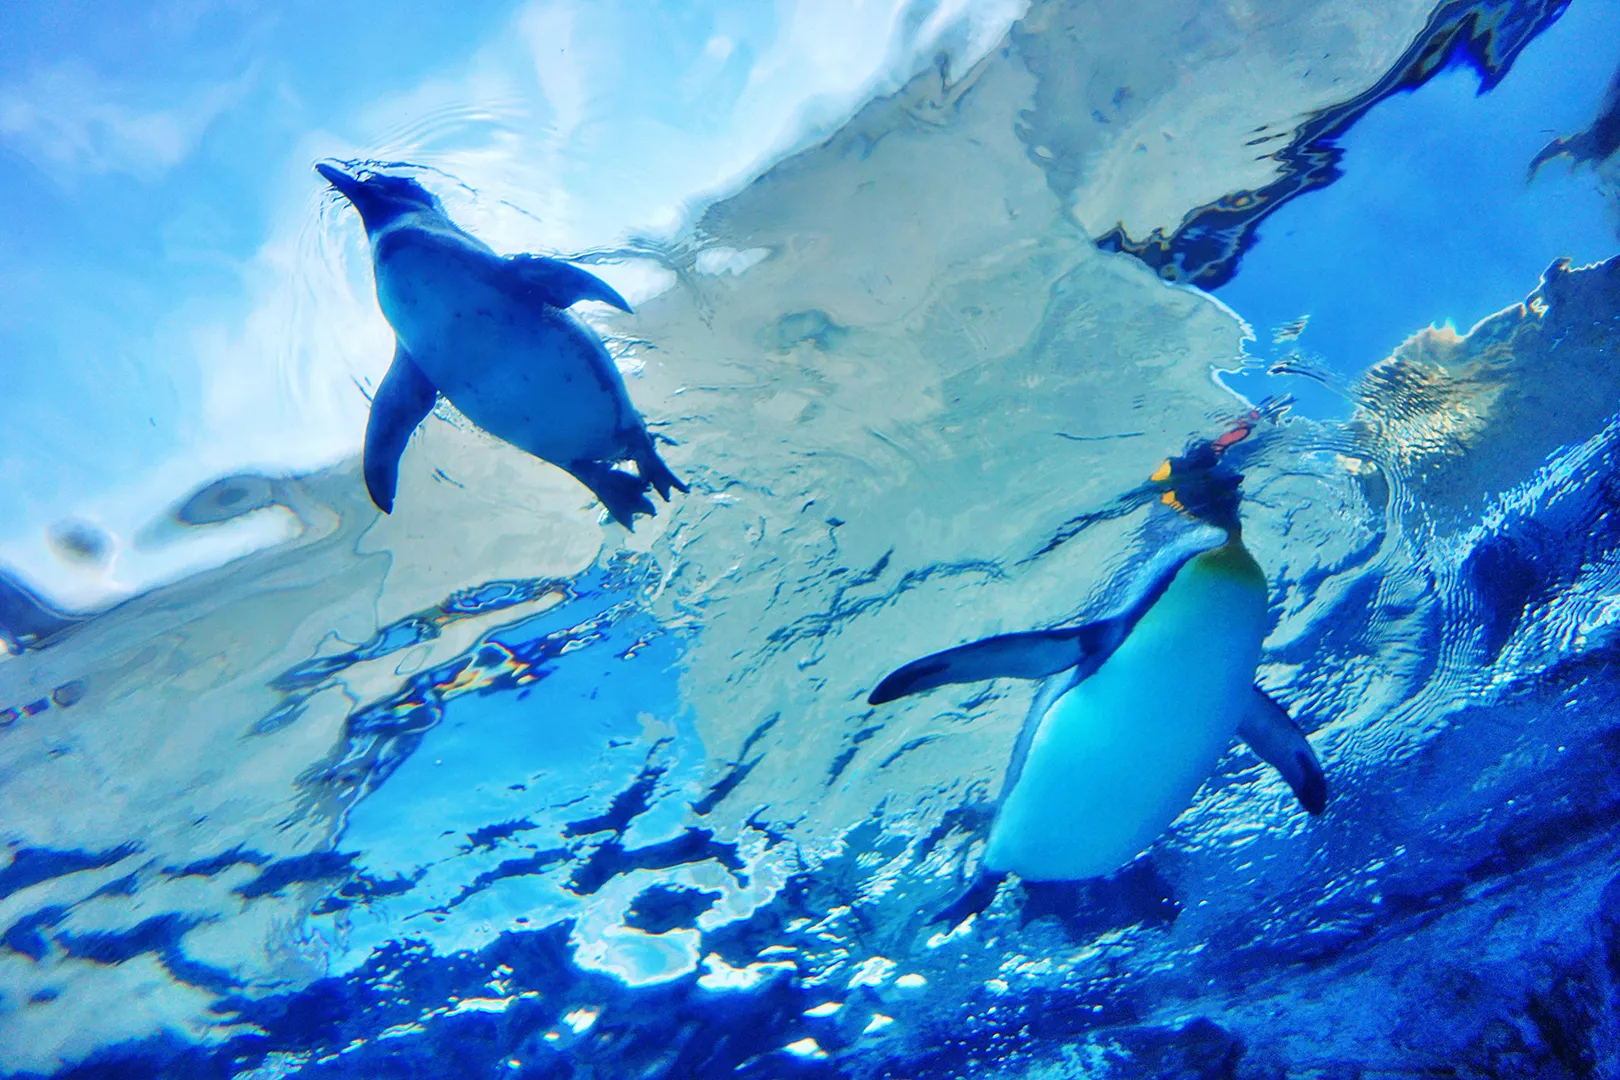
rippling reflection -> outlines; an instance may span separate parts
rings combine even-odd
[[[1247,331],[1231,309],[1095,242],[1077,222],[1136,161],[1105,126],[1146,123],[1180,92],[1174,52],[1121,50],[1079,32],[1094,10],[1038,3],[1006,43],[970,68],[934,67],[700,214],[686,235],[589,249],[583,260],[649,275],[646,302],[600,326],[691,496],[628,538],[563,473],[481,436],[452,413],[430,418],[408,450],[397,513],[378,515],[352,462],[297,475],[239,471],[195,489],[136,537],[155,548],[277,516],[285,541],[102,610],[67,613],[1,578],[0,765],[8,862],[0,869],[0,1070],[38,1076],[83,1062],[123,1075],[909,1076],[1002,1075],[1603,1075],[1616,1050],[1610,957],[1619,920],[1620,730],[1617,726],[1614,333],[1620,326],[1620,262],[1555,266],[1467,333],[1422,326],[1362,371],[1328,373],[1355,411],[1339,422],[1239,400],[1210,375],[1242,368]],[[1029,690],[993,682],[873,711],[862,696],[898,656],[1101,611],[1179,527],[1171,510],[1133,495],[1165,456],[1240,419],[1253,430],[1229,452],[1243,475],[1245,538],[1271,576],[1273,618],[1259,679],[1308,730],[1336,793],[1317,821],[1250,752],[1234,747],[1163,840],[1108,879],[1015,889],[955,931],[923,925],[967,881]],[[370,333],[328,315],[355,298],[356,235],[312,196],[294,260],[287,378],[302,378],[307,333],[369,357]],[[1360,36],[1358,87],[1378,83],[1433,12],[1411,4]],[[425,106],[397,138],[438,144],[467,124],[512,125],[495,95],[485,107]],[[476,231],[523,215],[497,193],[426,171]],[[1284,56],[1311,43],[1311,5],[1292,5],[1262,29]],[[1179,7],[1142,14],[1146,33],[1215,34]],[[1241,176],[1254,151],[1228,149],[1187,186]],[[1469,25],[1542,18],[1552,9],[1479,4]],[[1071,108],[1080,70],[1096,70],[1096,117]],[[1240,107],[1297,124],[1294,107],[1258,92]]]

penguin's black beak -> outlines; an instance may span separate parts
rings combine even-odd
[[[333,166],[322,162],[315,165],[316,171],[352,203],[358,205],[356,197],[362,186],[361,182],[356,178]]]
[[[335,166],[322,162],[315,166],[317,172],[354,207],[367,231],[368,235],[397,212],[386,198],[380,196],[373,186]]]

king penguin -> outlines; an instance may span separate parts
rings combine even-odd
[[[667,503],[671,489],[688,490],[660,458],[617,369],[599,337],[565,309],[582,300],[600,301],[627,312],[631,308],[615,290],[589,272],[560,260],[524,254],[502,258],[447,217],[438,199],[411,178],[370,171],[353,174],[323,162],[316,171],[352,204],[361,217],[371,246],[377,300],[397,339],[393,360],[373,399],[365,436],[363,470],[371,500],[386,514],[393,508],[400,459],[411,435],[442,393],[476,426],[522,450],[565,469],[595,494],[614,519],[630,529],[634,515],[656,513],[645,493],[652,486]],[[613,468],[614,462],[634,460],[637,474]]]
[[[1031,882],[1074,881],[1111,874],[1145,851],[1187,806],[1236,736],[1282,774],[1305,809],[1314,816],[1325,809],[1328,788],[1316,753],[1285,710],[1253,683],[1268,620],[1268,580],[1242,542],[1237,490],[1241,478],[1217,459],[1236,438],[1230,433],[1162,464],[1152,480],[1163,502],[1208,526],[1162,551],[1144,576],[1146,586],[1116,614],[1084,625],[1000,635],[934,654],[905,665],[883,679],[867,700],[875,706],[943,685],[1006,677],[1042,680],[1010,758],[976,882],[961,899],[933,919],[956,923],[986,907],[1008,873]]]

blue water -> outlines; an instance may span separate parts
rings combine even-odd
[[[1276,360],[1289,351],[1301,349],[1330,372],[1354,373],[1388,354],[1417,328],[1434,323],[1465,331],[1531,284],[1558,257],[1583,265],[1611,256],[1616,225],[1612,199],[1583,171],[1562,160],[1527,181],[1527,165],[1554,134],[1580,130],[1597,111],[1614,64],[1620,12],[1601,4],[1575,6],[1516,59],[1512,76],[1488,93],[1480,93],[1480,75],[1461,58],[1424,86],[1372,108],[1342,140],[1344,178],[1310,197],[1294,200],[1263,224],[1238,274],[1216,293],[1253,323],[1258,337],[1251,351],[1261,360]],[[1271,339],[1277,327],[1308,317],[1306,331],[1282,347]],[[1278,393],[1276,384],[1259,379],[1242,385],[1247,392]],[[1287,389],[1302,395],[1312,392],[1295,381]]]
[[[1528,166],[1542,145],[1594,122],[1620,58],[1620,3],[1478,3],[1366,13],[1337,3],[1280,5],[1262,17],[1196,3],[1125,12],[1055,0],[1016,5],[479,5],[455,15],[163,6],[116,20],[85,4],[0,14],[0,148],[15,214],[0,233],[6,421],[0,608],[0,1077],[1603,1077],[1620,1075],[1620,760],[1615,460],[1620,453],[1620,158]],[[1277,774],[1235,742],[1179,819],[1111,876],[1066,884],[1009,881],[970,923],[928,923],[971,884],[1031,687],[1003,678],[870,707],[867,692],[903,661],[988,635],[1089,619],[1128,606],[1148,567],[1197,537],[1149,479],[1164,461],[1221,435],[1221,464],[1240,477],[1245,540],[1268,577],[1271,625],[1256,680],[1306,731],[1331,793],[1325,815],[1308,816]],[[408,446],[392,515],[370,504],[355,453],[390,348],[357,219],[309,170],[324,156],[393,162],[498,251],[574,255],[632,298],[634,316],[583,306],[672,468],[692,486],[627,534],[571,479],[439,408]],[[1210,253],[1198,214],[1244,203],[1261,176],[1289,193],[1205,271],[1212,293],[1168,281]],[[1168,216],[1156,242],[1105,240],[1076,214],[1108,187]],[[1335,174],[1289,187],[1285,148],[1339,122]],[[1461,24],[1475,36],[1431,64],[1427,36]],[[1199,163],[1161,173],[1158,140]]]

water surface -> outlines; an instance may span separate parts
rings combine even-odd
[[[1027,9],[481,6],[458,17],[164,8],[120,35],[85,7],[4,16],[31,48],[0,107],[17,217],[5,235],[8,442],[0,464],[9,658],[0,660],[0,1073],[19,1076],[1045,1076],[1606,1075],[1613,1067],[1616,818],[1614,469],[1620,274],[1614,161],[1530,163],[1543,144],[1593,121],[1620,56],[1620,6],[1576,4],[1237,5],[1032,3]],[[1319,820],[1240,745],[1153,848],[1112,878],[1014,889],[954,935],[923,924],[969,880],[1030,687],[1001,681],[869,708],[865,693],[900,661],[983,635],[1089,617],[1119,603],[1135,570],[1181,528],[1171,510],[1127,498],[1169,453],[1226,430],[1271,398],[1233,458],[1245,473],[1245,538],[1271,579],[1274,620],[1259,678],[1311,735],[1334,794]],[[390,350],[358,221],[308,171],[325,154],[397,163],[496,249],[578,256],[632,298],[634,316],[589,309],[688,494],[626,535],[569,478],[440,410],[410,444],[392,516],[370,506],[353,456]],[[1201,288],[1185,273],[1205,210],[1283,191]],[[1332,175],[1285,185],[1309,138],[1334,150]],[[185,66],[153,65],[191,41]]]

